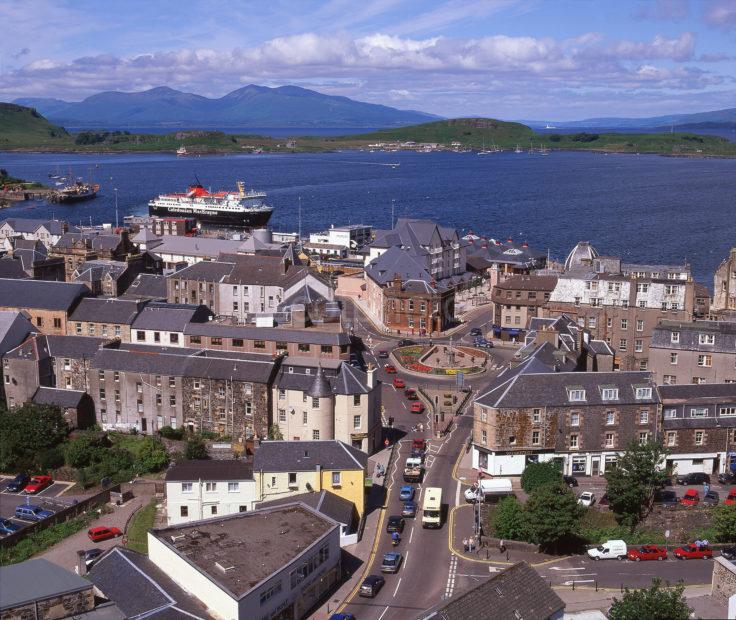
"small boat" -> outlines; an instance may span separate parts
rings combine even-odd
[[[556,129],[556,126],[552,125],[548,123],[545,125],[545,129]]]
[[[189,155],[186,149],[182,144],[176,151],[176,153],[177,157]]]
[[[520,154],[518,153],[523,153],[523,151],[518,143],[515,148],[514,153]]]
[[[546,156],[550,154],[550,150],[540,144],[540,147],[539,154],[542,155]]]

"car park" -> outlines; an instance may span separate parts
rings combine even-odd
[[[661,505],[664,508],[671,508],[679,504],[679,499],[675,491],[667,490],[660,490],[655,492],[653,503]]]
[[[362,597],[374,598],[385,584],[385,579],[381,576],[375,575],[370,575],[365,578],[360,587],[359,594]]]
[[[404,380],[398,377],[394,377],[393,382],[393,387],[397,389],[404,389],[406,386]]]
[[[705,483],[710,484],[710,475],[700,472],[691,472],[691,473],[676,477],[676,481],[678,485],[701,485]]]
[[[6,487],[6,490],[9,492],[17,493],[23,490],[30,481],[30,477],[25,474],[18,474],[14,479],[10,481]]]
[[[45,475],[40,475],[38,476],[33,476],[25,487],[23,492],[30,494],[35,494],[40,492],[53,484],[53,480],[51,476]]]
[[[381,359],[388,359],[389,357],[389,352],[386,350],[380,350],[378,353],[378,358]]]
[[[725,558],[730,561],[736,560],[736,545],[731,545],[733,546],[728,546],[721,549],[721,556]]]
[[[719,493],[710,489],[704,496],[702,501],[703,505],[711,506],[715,506],[719,503],[720,499]]]
[[[697,545],[691,543],[675,549],[674,554],[677,559],[711,559],[713,555],[713,551],[709,546]]]
[[[577,503],[585,507],[590,507],[596,502],[594,493],[587,491],[583,491],[580,495]]]
[[[688,489],[680,501],[680,504],[687,507],[697,506],[700,501],[700,497],[698,491],[694,489]]]
[[[397,573],[399,570],[403,560],[403,556],[398,552],[388,552],[384,554],[384,555],[381,567],[381,572],[386,573]]]
[[[656,560],[661,561],[667,559],[667,552],[665,548],[654,545],[644,545],[634,549],[629,549],[627,554],[628,560],[639,561],[645,561]]]
[[[609,540],[595,548],[589,549],[587,553],[593,560],[612,559],[624,560],[627,557],[628,551],[626,543],[622,540]]]
[[[45,519],[54,515],[55,511],[46,510],[38,506],[30,505],[21,505],[16,507],[15,512],[15,518],[23,520],[36,522]]]
[[[563,476],[563,482],[570,488],[578,486],[578,482],[576,478],[574,476],[564,475]]]
[[[123,531],[116,527],[109,527],[99,526],[88,530],[88,536],[92,542],[99,542],[121,536]]]
[[[20,530],[23,526],[19,524],[13,522],[8,519],[0,519],[0,534],[4,535],[8,535]]]
[[[416,389],[412,388],[406,388],[405,391],[405,395],[407,399],[411,401],[415,401],[419,399]]]
[[[99,548],[91,548],[93,549],[86,550],[83,554],[83,558],[87,569],[91,568],[92,564],[93,566],[99,558],[104,552],[104,550]]]
[[[729,490],[728,495],[723,503],[727,505],[732,505],[736,504],[736,487],[734,487]]]
[[[402,516],[408,518],[412,518],[416,517],[416,509],[417,509],[415,501],[408,501],[404,503],[402,511]]]
[[[397,370],[395,366],[388,364],[387,363],[384,367],[385,372],[388,374],[396,374]]]
[[[413,402],[411,406],[410,411],[412,414],[421,414],[424,412],[425,408],[424,404],[420,402],[416,401],[414,402]]]
[[[389,516],[386,528],[387,533],[399,532],[400,533],[404,531],[405,521],[403,517],[396,515],[392,515],[394,516]]]
[[[403,485],[400,490],[399,495],[399,499],[402,501],[409,501],[413,499],[415,491],[414,487],[410,485]]]

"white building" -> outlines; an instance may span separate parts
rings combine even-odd
[[[332,226],[327,230],[315,233],[311,233],[309,239],[309,244],[324,244],[336,246],[351,250],[361,247],[369,242],[372,237],[372,226],[356,224],[347,226],[338,227]]]
[[[59,220],[48,220],[17,218],[10,218],[0,222],[0,248],[8,251],[13,249],[9,239],[17,238],[42,242],[48,248],[53,247],[61,238],[66,231],[77,231],[76,227],[69,227],[66,223]]]
[[[165,303],[152,302],[141,311],[131,325],[131,342],[139,344],[146,344],[158,346],[164,346],[181,347],[185,346],[184,332],[187,325],[191,323],[207,322],[212,314],[210,310],[204,305],[169,304]]]
[[[252,510],[256,499],[256,485],[252,472],[252,466],[244,461],[222,460],[182,460],[166,473],[166,493],[167,521],[169,525],[173,525],[244,512]]]

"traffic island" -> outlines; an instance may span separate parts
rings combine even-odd
[[[453,377],[459,374],[468,375],[476,375],[486,371],[490,358],[488,354],[480,349],[463,345],[456,345],[443,343],[434,345],[420,344],[397,348],[392,353],[395,360],[402,368],[411,372],[432,376],[437,378],[446,377]]]

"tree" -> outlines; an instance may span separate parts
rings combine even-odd
[[[11,411],[0,406],[0,471],[28,471],[41,467],[40,455],[48,449],[56,446],[62,442],[69,432],[68,426],[59,408],[53,406],[26,404]]]
[[[719,541],[724,542],[733,542],[736,538],[736,505],[730,505],[722,504],[713,509],[713,526]]]
[[[656,442],[641,444],[633,441],[618,461],[616,468],[606,471],[607,491],[611,509],[615,514],[619,523],[633,528],[650,510],[654,497],[654,493],[663,486],[667,477],[667,473],[659,468],[664,460],[666,453],[662,445]]]
[[[95,457],[97,452],[97,444],[87,435],[80,435],[70,440],[64,447],[64,454],[67,465],[76,468],[81,468],[89,466]]]
[[[669,582],[664,588],[660,579],[654,578],[649,588],[636,590],[630,590],[626,588],[622,599],[615,598],[607,616],[612,620],[639,620],[645,618],[649,620],[688,620],[693,610],[688,605],[684,595],[684,585],[680,584],[669,589]]]
[[[507,497],[498,502],[498,504],[493,514],[493,520],[492,524],[495,535],[499,538],[513,540],[525,540],[527,533],[527,529],[525,523],[524,509],[515,497]]]
[[[530,494],[537,488],[543,485],[550,484],[558,484],[562,482],[562,475],[559,465],[551,460],[546,462],[534,462],[527,464],[522,474],[520,482],[523,489]]]
[[[203,439],[197,436],[193,436],[187,440],[185,451],[185,458],[188,460],[208,459],[208,455],[206,445]]]
[[[273,425],[268,428],[268,440],[283,440],[283,435],[277,423]]]
[[[530,496],[526,504],[524,514],[529,536],[532,541],[546,548],[556,548],[559,542],[577,535],[579,527],[579,522],[585,509],[578,504],[575,495],[565,485],[559,485],[544,485],[537,488]]]
[[[164,468],[169,462],[169,458],[165,447],[159,439],[151,436],[148,436],[143,439],[136,464],[136,468],[139,473],[157,472]]]

